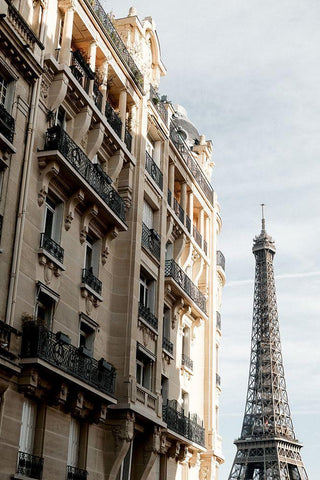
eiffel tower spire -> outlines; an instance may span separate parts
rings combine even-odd
[[[241,434],[240,438],[235,441],[237,451],[230,475],[228,480],[308,480],[307,476],[300,454],[301,445],[296,439],[290,412],[286,387],[281,349],[273,265],[273,260],[276,250],[274,240],[266,233],[264,213],[264,206],[262,203],[262,226],[261,233],[254,238],[252,250],[256,260],[251,352],[247,398]]]

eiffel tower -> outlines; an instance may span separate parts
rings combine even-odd
[[[240,438],[234,442],[237,447],[235,459],[228,480],[309,480],[300,455],[302,444],[297,441],[294,431],[289,407],[282,359],[273,265],[273,258],[276,251],[273,239],[266,233],[264,213],[262,204],[262,231],[253,241],[253,252],[256,261],[251,352],[247,398],[243,423]]]

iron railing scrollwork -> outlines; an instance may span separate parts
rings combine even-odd
[[[173,278],[174,280],[182,289],[205,314],[207,313],[206,306],[206,299],[204,295],[196,286],[186,274],[173,259],[165,261],[165,276]]]
[[[91,9],[95,16],[102,26],[105,33],[108,39],[119,56],[121,60],[125,65],[128,69],[130,75],[141,92],[143,93],[143,85],[144,81],[143,76],[127,49],[108,14],[106,13],[99,0],[85,0]]]
[[[82,272],[82,283],[88,286],[95,292],[99,295],[101,295],[102,291],[102,282],[89,270],[91,269],[83,269]]]
[[[170,128],[170,137],[173,143],[181,155],[182,158],[200,187],[210,202],[213,203],[213,188],[206,177],[196,160],[195,160],[189,147],[182,136],[179,132],[178,126],[171,121]]]
[[[152,313],[151,312],[149,307],[147,307],[140,302],[139,303],[139,317],[140,317],[147,322],[150,326],[156,330],[158,330],[158,318]]]
[[[40,242],[40,248],[42,248],[45,250],[55,258],[61,263],[63,263],[64,257],[64,249],[56,242],[51,238],[44,233],[41,233]]]
[[[181,363],[181,365],[186,367],[188,370],[193,371],[193,361],[188,355],[184,354],[182,354]]]
[[[15,128],[15,121],[13,117],[9,114],[2,103],[0,103],[0,133],[2,133],[7,140],[12,143],[14,138]]]
[[[131,153],[132,145],[132,135],[127,128],[125,128],[125,132],[124,141],[127,148]]]
[[[86,470],[71,466],[68,465],[67,468],[67,480],[87,480],[88,473]]]
[[[109,124],[118,136],[120,139],[121,137],[122,125],[122,121],[109,102],[106,102],[105,109],[105,115]]]
[[[194,224],[193,227],[193,236],[197,244],[202,248],[202,236]]]
[[[18,454],[18,458],[17,473],[30,478],[41,480],[42,476],[44,459],[41,457],[30,454],[25,452],[19,451]]]
[[[12,360],[16,359],[17,356],[13,350],[12,345],[12,334],[19,336],[20,334],[17,330],[8,324],[7,324],[2,321],[0,321],[0,355],[9,359]]]
[[[161,99],[159,95],[156,91],[154,87],[150,84],[150,95],[149,97],[152,103],[155,107],[163,121],[167,126],[168,120],[168,114],[163,101]]]
[[[84,89],[88,94],[89,88],[90,80],[94,80],[95,74],[92,70],[89,65],[84,58],[79,50],[77,50],[72,52],[72,63],[70,67],[73,75],[78,82]]]
[[[95,79],[93,86],[93,99],[95,104],[100,111],[101,111],[102,105],[102,101],[103,97],[102,93],[99,88],[99,83]]]
[[[167,424],[168,428],[181,435],[193,442],[203,446],[205,445],[205,430],[202,424],[198,424],[198,417],[190,414],[187,417],[184,413],[184,410],[180,407],[176,401],[167,401],[167,404],[163,405],[162,411],[163,415],[163,419]]]
[[[173,355],[173,344],[168,338],[164,337],[163,336],[162,347],[162,348],[172,355]]]
[[[158,234],[154,229],[149,229],[143,222],[142,224],[142,246],[148,250],[149,250],[152,255],[159,261],[160,261],[160,251],[161,245],[160,238]]]
[[[44,150],[58,150],[64,157],[87,182],[118,217],[125,223],[125,210],[124,201],[111,185],[111,180],[98,164],[93,164],[88,158],[82,150],[60,126],[54,126],[47,130]]]
[[[184,223],[184,221],[185,213],[182,207],[179,203],[176,198],[173,198],[173,208],[176,215],[181,222],[183,225]]]
[[[102,391],[107,394],[114,395],[115,387],[116,372],[114,367],[103,359],[97,360],[82,353],[80,349],[63,340],[64,336],[59,332],[56,334],[50,331],[46,328],[33,322],[29,322],[24,325],[23,330],[21,354],[21,358],[39,358],[67,373]]]
[[[217,265],[220,266],[225,272],[225,258],[222,252],[218,250],[216,253],[216,257]]]
[[[149,153],[146,150],[146,155],[145,168],[151,177],[161,190],[163,189],[163,174]]]

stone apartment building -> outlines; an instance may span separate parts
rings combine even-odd
[[[158,96],[160,77],[167,73],[160,57],[159,42],[152,18],[139,20],[133,8],[125,18],[115,20],[106,13],[98,0],[0,0],[0,421],[0,479],[88,480],[217,479],[219,464],[223,461],[218,422],[220,385],[219,360],[221,290],[225,281],[224,258],[216,245],[222,222],[216,195],[210,183],[212,168],[212,146],[188,119],[185,110]]]

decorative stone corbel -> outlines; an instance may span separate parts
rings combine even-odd
[[[169,446],[168,441],[167,443],[167,438],[165,434],[161,434],[160,449],[160,454],[164,455],[167,454]]]
[[[94,410],[92,414],[92,419],[94,423],[105,423],[107,418],[107,405],[105,404],[98,405],[100,404],[98,404]]]
[[[132,413],[126,412],[124,419],[119,419],[119,423],[112,426],[112,432],[114,439],[114,448],[113,453],[112,460],[109,466],[109,473],[107,473],[106,478],[108,480],[116,480],[118,477],[118,473],[121,465],[130,447],[134,434],[134,429],[135,417]]]
[[[179,455],[180,447],[180,443],[174,441],[170,447],[169,446],[168,452],[168,456],[171,458],[177,459],[178,455]]]
[[[184,299],[181,297],[177,299],[177,300],[173,306],[172,325],[172,329],[174,330],[178,321],[179,324],[180,320],[180,319],[185,307]]]
[[[67,76],[64,72],[60,72],[55,75],[48,92],[48,102],[49,110],[53,111],[57,109],[62,103],[66,95],[69,81]]]
[[[180,447],[178,454],[176,458],[176,460],[182,463],[186,461],[187,460],[188,450],[188,449],[186,445],[181,444]]]
[[[191,456],[188,461],[189,465],[190,468],[197,467],[200,465],[200,456],[199,452],[195,451],[194,450]]]
[[[92,160],[100,148],[102,144],[104,136],[105,128],[102,122],[99,122],[95,127],[88,132],[87,151],[87,155],[90,160]]]
[[[175,260],[178,261],[185,247],[186,241],[186,235],[184,234],[183,233],[180,237],[175,240],[173,247],[173,255]]]
[[[67,203],[66,209],[65,226],[66,232],[70,229],[72,221],[73,221],[74,217],[75,207],[76,209],[77,205],[83,201],[85,197],[83,192],[80,188],[75,194],[70,197]]]
[[[202,321],[201,317],[197,317],[192,323],[191,330],[191,340],[194,341],[196,337],[196,328],[200,326],[202,322]]]
[[[74,126],[73,139],[75,143],[80,144],[82,139],[86,134],[87,133],[91,123],[92,115],[92,111],[90,107],[86,105],[77,115],[74,120]]]
[[[40,174],[40,180],[39,178],[40,187],[38,195],[38,206],[42,206],[45,200],[48,193],[48,189],[50,181],[52,178],[59,174],[59,166],[56,161],[51,161],[53,162],[48,163],[43,169]]]
[[[80,243],[83,244],[86,239],[89,229],[89,225],[92,219],[98,216],[98,208],[95,204],[91,206],[85,211],[85,212],[82,217],[81,225],[80,238]]]
[[[158,427],[154,427],[153,434],[149,436],[144,450],[143,461],[144,459],[143,465],[140,466],[140,472],[138,472],[137,479],[142,480],[147,480],[157,457],[160,452],[161,437],[160,428]]]
[[[174,222],[174,220],[172,216],[170,215],[169,214],[167,218],[166,233],[166,243],[168,242],[172,235],[173,228]]]
[[[109,230],[105,236],[102,241],[101,252],[102,264],[105,265],[107,258],[109,254],[109,246],[112,240],[113,240],[118,237],[119,231],[117,228],[118,227],[114,227]]]
[[[118,178],[121,171],[123,167],[124,159],[124,152],[120,149],[112,156],[110,158],[108,162],[108,173],[113,182],[115,182]]]

